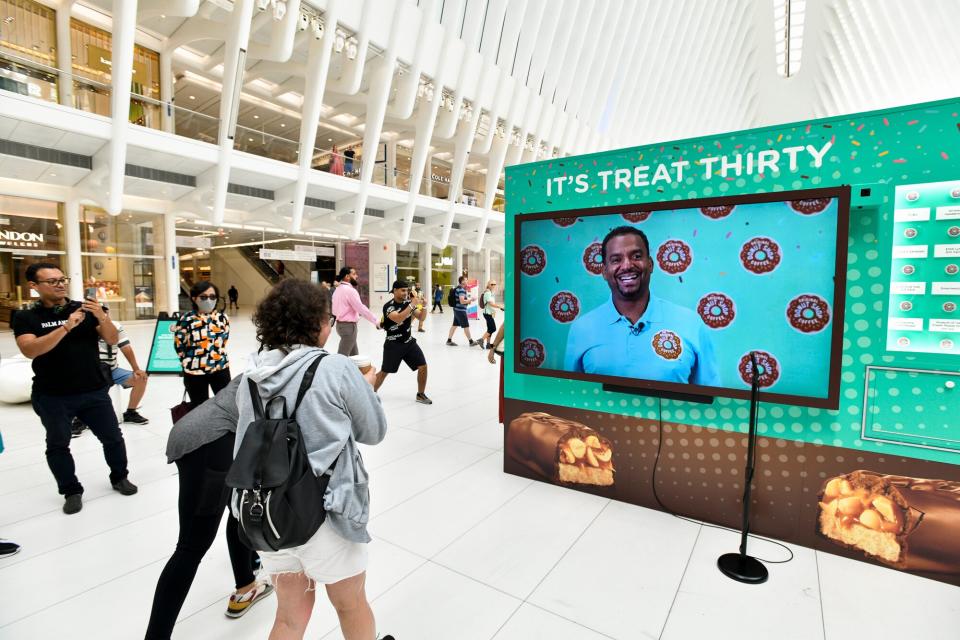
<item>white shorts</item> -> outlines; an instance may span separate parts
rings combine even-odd
[[[326,522],[309,541],[300,546],[273,552],[258,552],[261,560],[260,575],[273,581],[275,576],[285,573],[305,573],[313,583],[330,584],[358,575],[366,570],[368,562],[367,544],[348,541],[336,533]]]

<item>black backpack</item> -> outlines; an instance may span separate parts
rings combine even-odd
[[[456,293],[456,288],[452,286],[449,292],[447,301],[450,307],[455,307],[459,305],[459,299]]]
[[[226,477],[226,486],[233,488],[239,515],[239,537],[245,545],[257,551],[274,551],[303,545],[314,535],[325,520],[324,496],[330,477],[329,473],[316,476],[309,462],[295,414],[306,393],[311,387],[318,364],[328,354],[322,353],[309,366],[302,379],[294,408],[288,417],[282,395],[271,398],[266,402],[266,416],[256,383],[248,378],[255,417],[249,426]],[[283,408],[281,418],[269,418],[270,408],[278,400]]]

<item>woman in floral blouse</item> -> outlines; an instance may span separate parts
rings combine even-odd
[[[209,398],[209,389],[215,394],[227,385],[231,378],[227,353],[227,345],[229,337],[229,319],[226,314],[216,309],[219,298],[219,289],[207,280],[196,283],[191,289],[190,294],[193,310],[182,316],[177,323],[174,334],[174,345],[183,369],[185,389],[193,406],[198,406]]]

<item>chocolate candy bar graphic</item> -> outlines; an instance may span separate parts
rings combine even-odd
[[[938,573],[960,573],[960,482],[880,474],[872,471],[860,470],[826,480],[820,494],[818,532],[829,540],[846,547],[856,549],[881,562],[898,569]]]
[[[610,441],[602,437],[594,430],[582,424],[540,412],[523,413],[509,423],[506,439],[506,452],[512,459],[553,482],[607,486],[614,485],[613,451]]]

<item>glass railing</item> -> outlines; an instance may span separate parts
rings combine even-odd
[[[181,107],[173,106],[174,118],[174,131],[176,135],[213,144],[218,145],[220,118],[194,111]]]
[[[51,102],[58,102],[58,84],[59,72],[56,68],[4,51],[0,53],[0,90],[30,96]]]
[[[237,125],[234,140],[234,148],[244,152],[289,163],[297,163],[299,148],[299,142],[270,134],[265,132]]]

